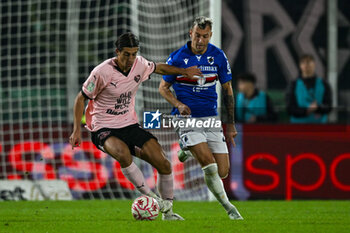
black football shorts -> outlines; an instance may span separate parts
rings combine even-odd
[[[135,156],[135,146],[140,148],[149,140],[153,138],[153,139],[157,140],[157,138],[152,134],[141,128],[139,124],[132,124],[134,125],[127,126],[123,128],[114,129],[112,128],[103,128],[95,132],[91,132],[91,139],[93,143],[96,147],[104,152],[105,152],[103,146],[105,142],[109,137],[113,136],[121,140],[125,143],[126,143],[129,148],[131,154]]]

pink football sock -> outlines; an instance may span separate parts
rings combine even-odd
[[[168,200],[172,201],[173,199],[173,175],[171,174],[166,175],[162,174],[159,174],[158,177],[158,190],[163,200]]]
[[[138,189],[138,191],[145,195],[148,195],[150,192],[151,191],[149,187],[146,183],[143,175],[141,171],[133,161],[131,164],[131,165],[125,168],[121,168],[122,172],[127,179]]]

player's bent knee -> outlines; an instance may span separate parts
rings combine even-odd
[[[219,172],[219,175],[221,179],[224,179],[228,177],[228,172]]]
[[[123,159],[123,160],[131,156],[128,155],[130,155],[130,151],[128,149],[115,147],[111,149],[106,150],[114,157],[117,157],[118,161],[119,159]]]
[[[114,156],[112,153],[112,157],[113,157],[120,163],[121,167],[128,167],[132,162],[132,158],[131,154],[127,151],[119,151],[118,154],[114,154]]]
[[[229,171],[229,167],[221,168],[219,166],[218,172],[221,179],[223,179],[227,178]]]
[[[170,162],[166,159],[164,159],[160,164],[160,165],[157,170],[159,170],[157,171],[161,174],[171,174],[172,170]]]
[[[131,155],[128,147],[122,144],[118,143],[118,141],[110,139],[112,140],[109,140],[109,139],[105,142],[104,147],[104,148],[108,154],[114,158],[120,163],[122,167],[126,167],[130,165],[132,162],[132,157]]]
[[[195,156],[202,167],[204,167],[210,164],[215,163],[215,159],[214,159],[212,154],[207,152],[195,152],[194,151]],[[192,152],[193,154],[193,151],[191,151]]]
[[[130,156],[122,156],[122,158],[121,156],[119,160],[118,160],[121,166],[122,167],[126,167],[130,166],[130,165],[132,162],[132,157]]]
[[[129,157],[130,151],[128,149],[122,148],[114,148],[114,153],[118,155],[118,157],[124,158]]]
[[[212,157],[208,157],[206,158],[202,158],[198,159],[198,160],[202,167],[204,167],[210,164],[215,163],[215,161]]]

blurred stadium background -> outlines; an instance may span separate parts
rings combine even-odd
[[[90,141],[88,131],[83,131],[84,142],[80,148],[72,151],[67,141],[72,129],[72,110],[75,96],[94,66],[114,55],[114,40],[123,32],[132,31],[139,36],[141,43],[140,53],[145,57],[156,62],[165,62],[170,53],[183,45],[188,39],[188,30],[194,18],[200,14],[214,18],[214,37],[212,42],[222,48],[226,53],[232,67],[234,87],[237,74],[248,71],[256,73],[258,78],[258,87],[268,92],[277,108],[280,121],[267,125],[238,125],[239,135],[236,148],[230,148],[231,162],[231,174],[224,182],[230,198],[239,200],[256,199],[350,199],[350,128],[349,123],[350,85],[350,6],[347,0],[234,0],[176,0],[172,1],[152,0],[110,0],[98,1],[76,0],[1,0],[0,5],[0,61],[0,178],[1,200],[40,199],[88,199],[133,198],[139,195],[121,173],[119,164],[95,148]],[[330,81],[333,90],[334,104],[330,123],[326,125],[289,125],[284,98],[287,83],[298,76],[298,57],[304,53],[311,53],[316,59],[317,74]],[[173,165],[175,180],[176,198],[183,200],[209,200],[210,196],[204,184],[200,166],[192,159],[181,165],[175,154],[179,148],[174,130],[152,130],[159,139]],[[137,106],[142,122],[142,112],[159,110],[164,113],[170,112],[170,107],[158,94],[158,85],[161,77],[153,75],[151,80],[145,83],[138,92]],[[152,167],[138,160],[151,187],[155,187],[155,176]],[[68,189],[56,183],[44,183],[57,180],[66,181]]]

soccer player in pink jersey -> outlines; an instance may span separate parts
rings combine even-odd
[[[134,185],[142,194],[150,196],[154,198],[158,201],[160,209],[163,214],[162,220],[184,220],[181,216],[172,212],[173,188],[173,179],[171,166],[155,136],[141,128],[138,121],[135,109],[135,98],[137,90],[140,84],[148,79],[152,72],[163,75],[180,74],[191,78],[202,75],[198,67],[180,68],[162,63],[155,63],[147,60],[141,56],[137,56],[139,48],[139,42],[136,36],[129,32],[120,36],[115,43],[117,56],[106,60],[94,68],[90,75],[83,85],[82,89],[78,94],[75,100],[74,111],[74,127],[73,132],[69,138],[72,148],[79,145],[81,141],[80,122],[83,114],[85,101],[89,100],[88,104],[85,111],[86,119],[86,127],[91,133],[91,139],[97,148],[107,153],[114,158],[120,163],[123,173]],[[141,171],[133,161],[132,155],[135,155],[146,161],[156,168],[159,174],[158,179],[158,188],[161,198],[151,191],[147,184]]]

